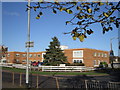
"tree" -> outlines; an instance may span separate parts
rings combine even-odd
[[[8,47],[7,47],[3,45],[1,45],[0,48],[0,61],[4,56],[5,58],[5,54],[6,55],[8,51]]]
[[[65,32],[64,34],[71,34],[73,40],[76,40],[76,38],[80,38],[79,39],[82,43],[86,37],[87,39],[87,36],[92,34],[94,31],[90,26],[94,24],[99,23],[101,25],[103,34],[111,30],[113,30],[113,25],[115,25],[118,29],[120,22],[119,23],[120,18],[117,16],[119,15],[115,16],[114,17],[114,13],[118,11],[119,13],[120,11],[120,1],[115,3],[111,2],[80,2],[78,2],[82,0],[73,0],[73,2],[57,2],[60,0],[55,0],[55,2],[45,2],[44,0],[40,0],[40,2],[35,3],[31,6],[28,6],[27,4],[27,10],[31,9],[35,9],[33,10],[36,11],[40,10],[36,18],[36,19],[40,19],[40,18],[43,14],[43,12],[42,11],[48,8],[51,9],[53,13],[57,14],[58,10],[59,11],[67,12],[69,14],[73,14],[73,17],[69,20],[66,21],[66,25],[69,24],[71,24],[77,26],[74,29],[69,32]]]
[[[44,56],[44,60],[45,58],[44,63],[47,65],[54,65],[63,64],[67,62],[67,58],[64,54],[60,47],[60,43],[57,37],[53,37],[52,40],[54,41],[51,41],[49,47],[48,45],[49,49],[46,49],[46,54]]]

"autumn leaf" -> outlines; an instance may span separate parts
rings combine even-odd
[[[76,40],[77,37],[76,36],[72,36],[73,40]]]
[[[88,8],[87,11],[88,13],[92,13],[92,9],[90,8]]]
[[[85,35],[81,35],[78,37],[81,42],[83,42],[85,37],[83,36]]]
[[[104,5],[104,3],[100,2],[97,4],[100,6]]]
[[[84,17],[85,16],[77,15],[78,20],[79,19],[83,19]]]
[[[40,19],[41,18],[37,16],[36,19]]]
[[[68,9],[66,11],[67,13],[72,14],[73,13],[72,10]]]
[[[105,17],[109,17],[109,15],[108,14],[104,12],[103,14]]]
[[[81,10],[81,9],[78,5],[76,8],[77,10]]]
[[[37,15],[36,19],[40,19],[40,15]]]

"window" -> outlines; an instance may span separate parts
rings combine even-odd
[[[78,50],[80,51],[73,51],[73,57],[83,57],[83,50]]]
[[[77,61],[75,60],[72,62],[77,63]]]
[[[38,57],[40,57],[40,54],[38,54]]]
[[[95,51],[94,56],[97,56],[97,53]]]
[[[29,54],[29,57],[32,57],[32,54]]]
[[[22,60],[23,63],[27,61],[26,60]]]
[[[104,57],[104,54],[102,52],[102,57]]]
[[[100,64],[100,60],[98,60],[98,66]]]
[[[83,63],[83,59],[73,59],[73,63]]]
[[[16,54],[17,57],[21,56],[19,55],[21,54]]]
[[[26,54],[22,54],[23,57],[26,57]]]
[[[93,62],[94,65],[97,65],[97,63],[95,59]]]
[[[35,57],[38,55],[34,54],[34,58]]]
[[[98,53],[98,57],[100,57],[100,55],[102,54]]]
[[[104,54],[104,57],[107,57],[107,54]]]
[[[16,62],[19,62],[18,58],[17,60],[16,58]]]

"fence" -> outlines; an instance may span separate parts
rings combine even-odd
[[[31,66],[31,69],[35,70],[44,71],[42,72],[46,71],[53,72],[51,71],[55,71],[59,72],[57,71],[68,72],[72,72],[70,71],[75,72],[80,72],[87,71],[91,71],[96,70],[92,67],[80,66],[41,66],[37,67]],[[2,64],[3,67],[12,67],[17,68],[26,69],[26,65],[18,64]]]
[[[30,75],[30,80],[31,88],[58,88],[56,89],[63,88],[86,88],[86,90],[88,90],[92,88],[96,88],[100,90],[103,90],[105,88],[112,90],[119,90],[120,86],[120,82],[115,82],[101,81],[86,79],[85,80],[84,76],[80,76],[70,77],[71,76],[64,77],[56,76],[58,77],[52,76],[48,76],[34,75]],[[11,85],[21,86],[25,87],[25,74],[21,73],[16,73],[12,72],[14,73],[8,72],[3,72],[3,78],[2,76],[3,82],[3,84],[5,83],[4,82],[7,82],[13,84]],[[4,85],[5,86],[7,87],[3,87],[4,88],[8,87],[7,86],[8,85]]]
[[[78,66],[41,66],[37,69],[39,69],[43,71],[48,71],[52,72],[53,71],[57,71],[68,72],[71,71],[69,72],[73,71],[77,71],[79,72],[86,71],[91,71],[95,69],[92,67]]]

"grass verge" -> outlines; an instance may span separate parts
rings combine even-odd
[[[46,75],[109,75],[106,73],[100,73],[92,71],[86,72],[48,72],[34,71],[33,70],[29,73],[35,74]],[[13,68],[3,67],[2,66],[2,70],[5,70],[13,72],[21,73],[25,73],[26,71],[22,69]]]

